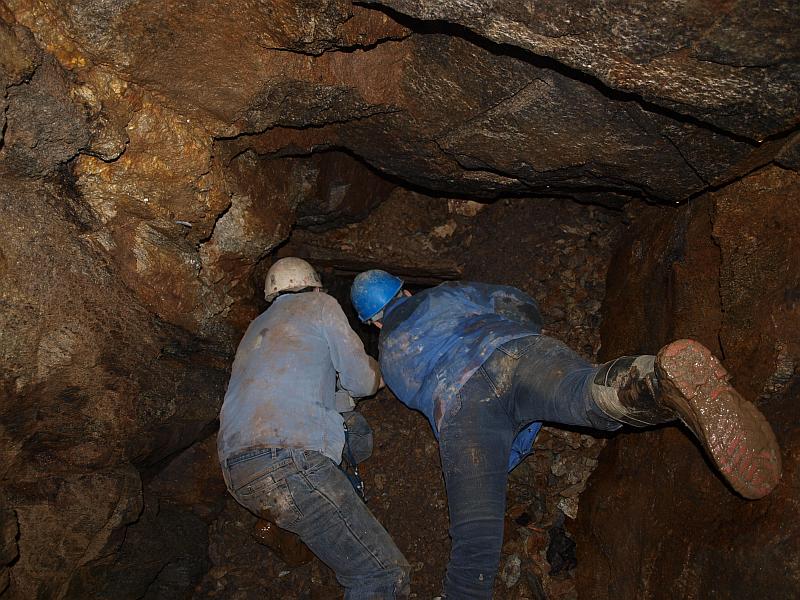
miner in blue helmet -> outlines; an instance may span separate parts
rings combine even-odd
[[[451,552],[444,583],[445,597],[455,599],[490,598],[502,547],[507,475],[529,452],[542,422],[612,431],[626,424],[640,427],[680,420],[688,426],[734,490],[746,498],[757,499],[771,492],[782,474],[779,450],[772,430],[762,414],[729,384],[727,372],[709,350],[693,340],[678,340],[662,348],[657,356],[628,356],[600,365],[592,365],[560,342],[541,333],[542,321],[536,301],[514,287],[468,282],[447,282],[412,295],[404,289],[402,280],[382,270],[372,270],[357,275],[351,289],[351,300],[361,320],[380,327],[380,365],[385,383],[405,405],[425,413],[438,440],[450,515]]]

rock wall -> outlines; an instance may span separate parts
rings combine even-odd
[[[16,524],[18,553],[11,572],[11,597],[63,597],[71,577],[76,570],[112,554],[121,542],[124,526],[137,520],[142,510],[142,483],[139,471],[191,445],[212,424],[225,382],[228,354],[218,345],[207,344],[150,314],[123,283],[116,269],[91,238],[91,227],[60,190],[39,182],[7,176],[0,181],[2,280],[0,322],[3,374],[0,436],[3,450],[0,465],[5,513]]]
[[[800,225],[800,178],[796,172],[771,166],[736,183],[699,198],[680,211],[653,210],[643,215],[611,263],[604,314],[602,355],[606,358],[622,353],[652,352],[673,337],[695,337],[715,350],[732,373],[738,388],[759,406],[773,426],[782,449],[784,477],[774,492],[763,500],[751,502],[736,496],[710,468],[683,428],[670,427],[619,436],[608,445],[582,499],[577,538],[579,553],[578,588],[584,598],[705,598],[794,597],[800,584],[800,529],[792,516],[800,505],[800,406],[797,401],[800,390],[800,305],[796,294],[800,286],[800,247],[795,233]]]

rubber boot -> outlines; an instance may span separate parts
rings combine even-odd
[[[594,401],[603,412],[615,420],[639,427],[669,422],[679,419],[694,433],[712,461],[733,488],[745,498],[756,499],[766,496],[777,484],[781,475],[781,461],[779,448],[771,427],[759,410],[742,396],[730,385],[728,372],[706,347],[694,340],[678,340],[662,348],[656,356],[622,357],[601,367],[593,382],[592,393]]]

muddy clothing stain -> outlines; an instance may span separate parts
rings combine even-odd
[[[397,397],[409,407],[421,411],[428,419],[438,439],[441,423],[458,404],[455,400],[460,389],[498,347],[509,341],[541,333],[542,322],[537,303],[530,297],[514,287],[472,282],[447,282],[413,295],[392,300],[385,309],[380,339],[380,361],[384,380]],[[514,464],[509,464],[510,469],[529,451],[538,428],[521,431]]]
[[[362,342],[351,328],[339,304],[333,297],[319,291],[279,296],[269,308],[250,324],[238,347],[220,416],[218,451],[222,463],[231,456],[255,448],[297,448],[318,451],[339,464],[344,443],[343,418],[336,409],[335,394],[338,373],[339,386],[356,398],[374,394],[380,378],[376,362],[365,353]]]

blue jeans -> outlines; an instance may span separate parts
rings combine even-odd
[[[537,335],[514,340],[499,347],[462,388],[443,421],[440,433],[440,453],[447,493],[450,518],[451,553],[445,579],[445,595],[453,600],[490,598],[501,554],[506,496],[508,458],[516,433],[535,420],[612,431],[621,425],[610,419],[599,410],[591,398],[590,385],[597,369],[562,343],[546,336]]]
[[[389,535],[357,495],[348,479],[332,460],[316,451],[282,448],[263,448],[253,450],[226,460],[226,478],[231,492],[238,502],[258,516],[266,510],[277,525],[297,534],[312,551],[335,572],[338,581],[346,589],[345,598],[349,600],[375,600],[408,598],[410,566]]]

